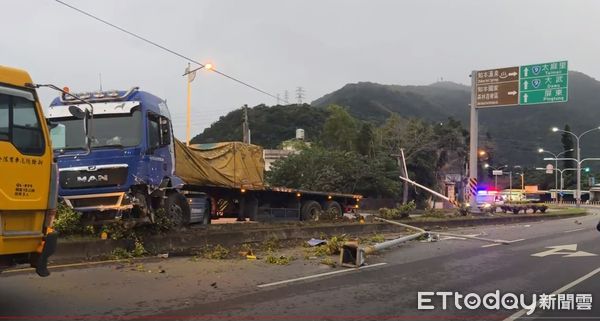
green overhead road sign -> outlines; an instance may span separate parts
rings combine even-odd
[[[562,102],[568,101],[568,61],[559,61],[555,62],[520,66],[519,89],[519,105],[525,105]]]
[[[476,71],[473,92],[475,105],[477,108],[519,105],[527,105],[549,103],[566,102],[568,98],[568,61],[553,62]]]

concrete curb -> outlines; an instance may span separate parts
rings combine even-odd
[[[248,243],[258,243],[273,238],[281,240],[307,240],[313,237],[319,238],[321,234],[332,235],[348,234],[354,236],[362,236],[377,233],[399,232],[398,226],[384,223],[368,223],[364,224],[352,223],[340,223],[321,226],[279,226],[275,225],[262,228],[250,228],[246,230],[237,227],[229,231],[225,231],[221,228],[210,226],[190,229],[169,234],[153,236],[145,239],[144,243],[145,249],[153,253],[189,254],[208,245],[220,244],[227,247]],[[85,261],[101,258],[105,258],[117,247],[132,249],[134,245],[131,240],[95,240],[66,240],[60,241],[56,252],[50,259],[54,262],[62,262]],[[425,229],[439,229],[443,228],[501,224],[538,221],[585,216],[586,212],[579,214],[561,214],[557,215],[529,214],[499,217],[488,217],[439,221],[420,221],[402,220],[401,222]]]
[[[433,229],[443,227],[449,228],[485,225],[508,224],[514,223],[529,222],[569,218],[573,218],[588,215],[584,211],[583,213],[569,214],[570,213],[552,215],[542,214],[525,214],[497,217],[468,218],[440,221],[419,221],[401,220],[400,222],[422,228],[429,229]]]

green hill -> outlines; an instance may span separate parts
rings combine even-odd
[[[311,106],[258,106],[248,110],[253,143],[273,149],[282,141],[293,137],[296,128],[305,128],[308,140],[314,140],[321,132],[321,127],[328,114],[324,107],[333,104],[345,106],[351,115],[359,119],[380,124],[392,113],[396,113],[406,118],[410,117],[421,118],[434,122],[443,122],[449,117],[458,118],[468,130],[470,87],[450,82],[440,82],[425,86],[384,85],[368,82],[362,82],[354,84],[349,84],[312,102]],[[552,151],[561,151],[560,136],[549,129],[554,126],[563,127],[566,123],[577,133],[600,125],[600,114],[596,111],[600,106],[600,82],[580,72],[569,72],[569,103],[480,109],[480,136],[483,140],[488,135],[496,147],[495,158],[497,164],[541,165],[546,162],[535,152],[539,146]],[[242,110],[236,110],[223,117],[195,138],[191,142],[210,142],[241,139]],[[600,132],[591,133],[582,140],[582,153],[584,157],[600,157]]]
[[[305,130],[306,139],[311,140],[315,140],[321,133],[322,125],[327,117],[327,113],[324,109],[318,108],[313,108],[306,104],[302,105],[277,106],[269,107],[261,105],[248,109],[248,117],[250,125],[252,143],[263,146],[265,148],[276,148],[281,142],[295,137],[295,132],[297,128],[301,128]],[[243,136],[242,132],[243,110],[237,109],[220,118],[220,119],[191,140],[191,143],[211,143],[223,141],[241,141]]]

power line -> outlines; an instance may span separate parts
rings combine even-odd
[[[158,48],[168,52],[190,62],[194,63],[202,67],[206,66],[205,65],[193,59],[168,48],[148,39],[141,36],[116,25],[92,14],[60,0],[53,0],[56,2],[91,18],[114,28],[136,38],[152,45]],[[211,68],[211,72],[212,71],[222,76],[269,96],[277,100],[277,96],[265,91],[258,88],[252,85],[234,77],[217,70],[215,68]]]

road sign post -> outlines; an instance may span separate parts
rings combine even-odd
[[[469,174],[470,180],[477,180],[478,164],[477,152],[478,140],[478,125],[477,94],[476,88],[477,80],[477,71],[473,71],[471,74],[471,86],[470,121],[470,142],[469,165]],[[469,189],[469,203],[471,211],[476,211],[477,209],[476,195]]]
[[[469,172],[471,178],[477,178],[478,119],[478,109],[490,107],[513,106],[567,102],[568,98],[568,61],[562,61],[475,71],[471,72],[471,98]],[[471,195],[470,202],[471,208],[474,212],[477,208],[475,195]]]

